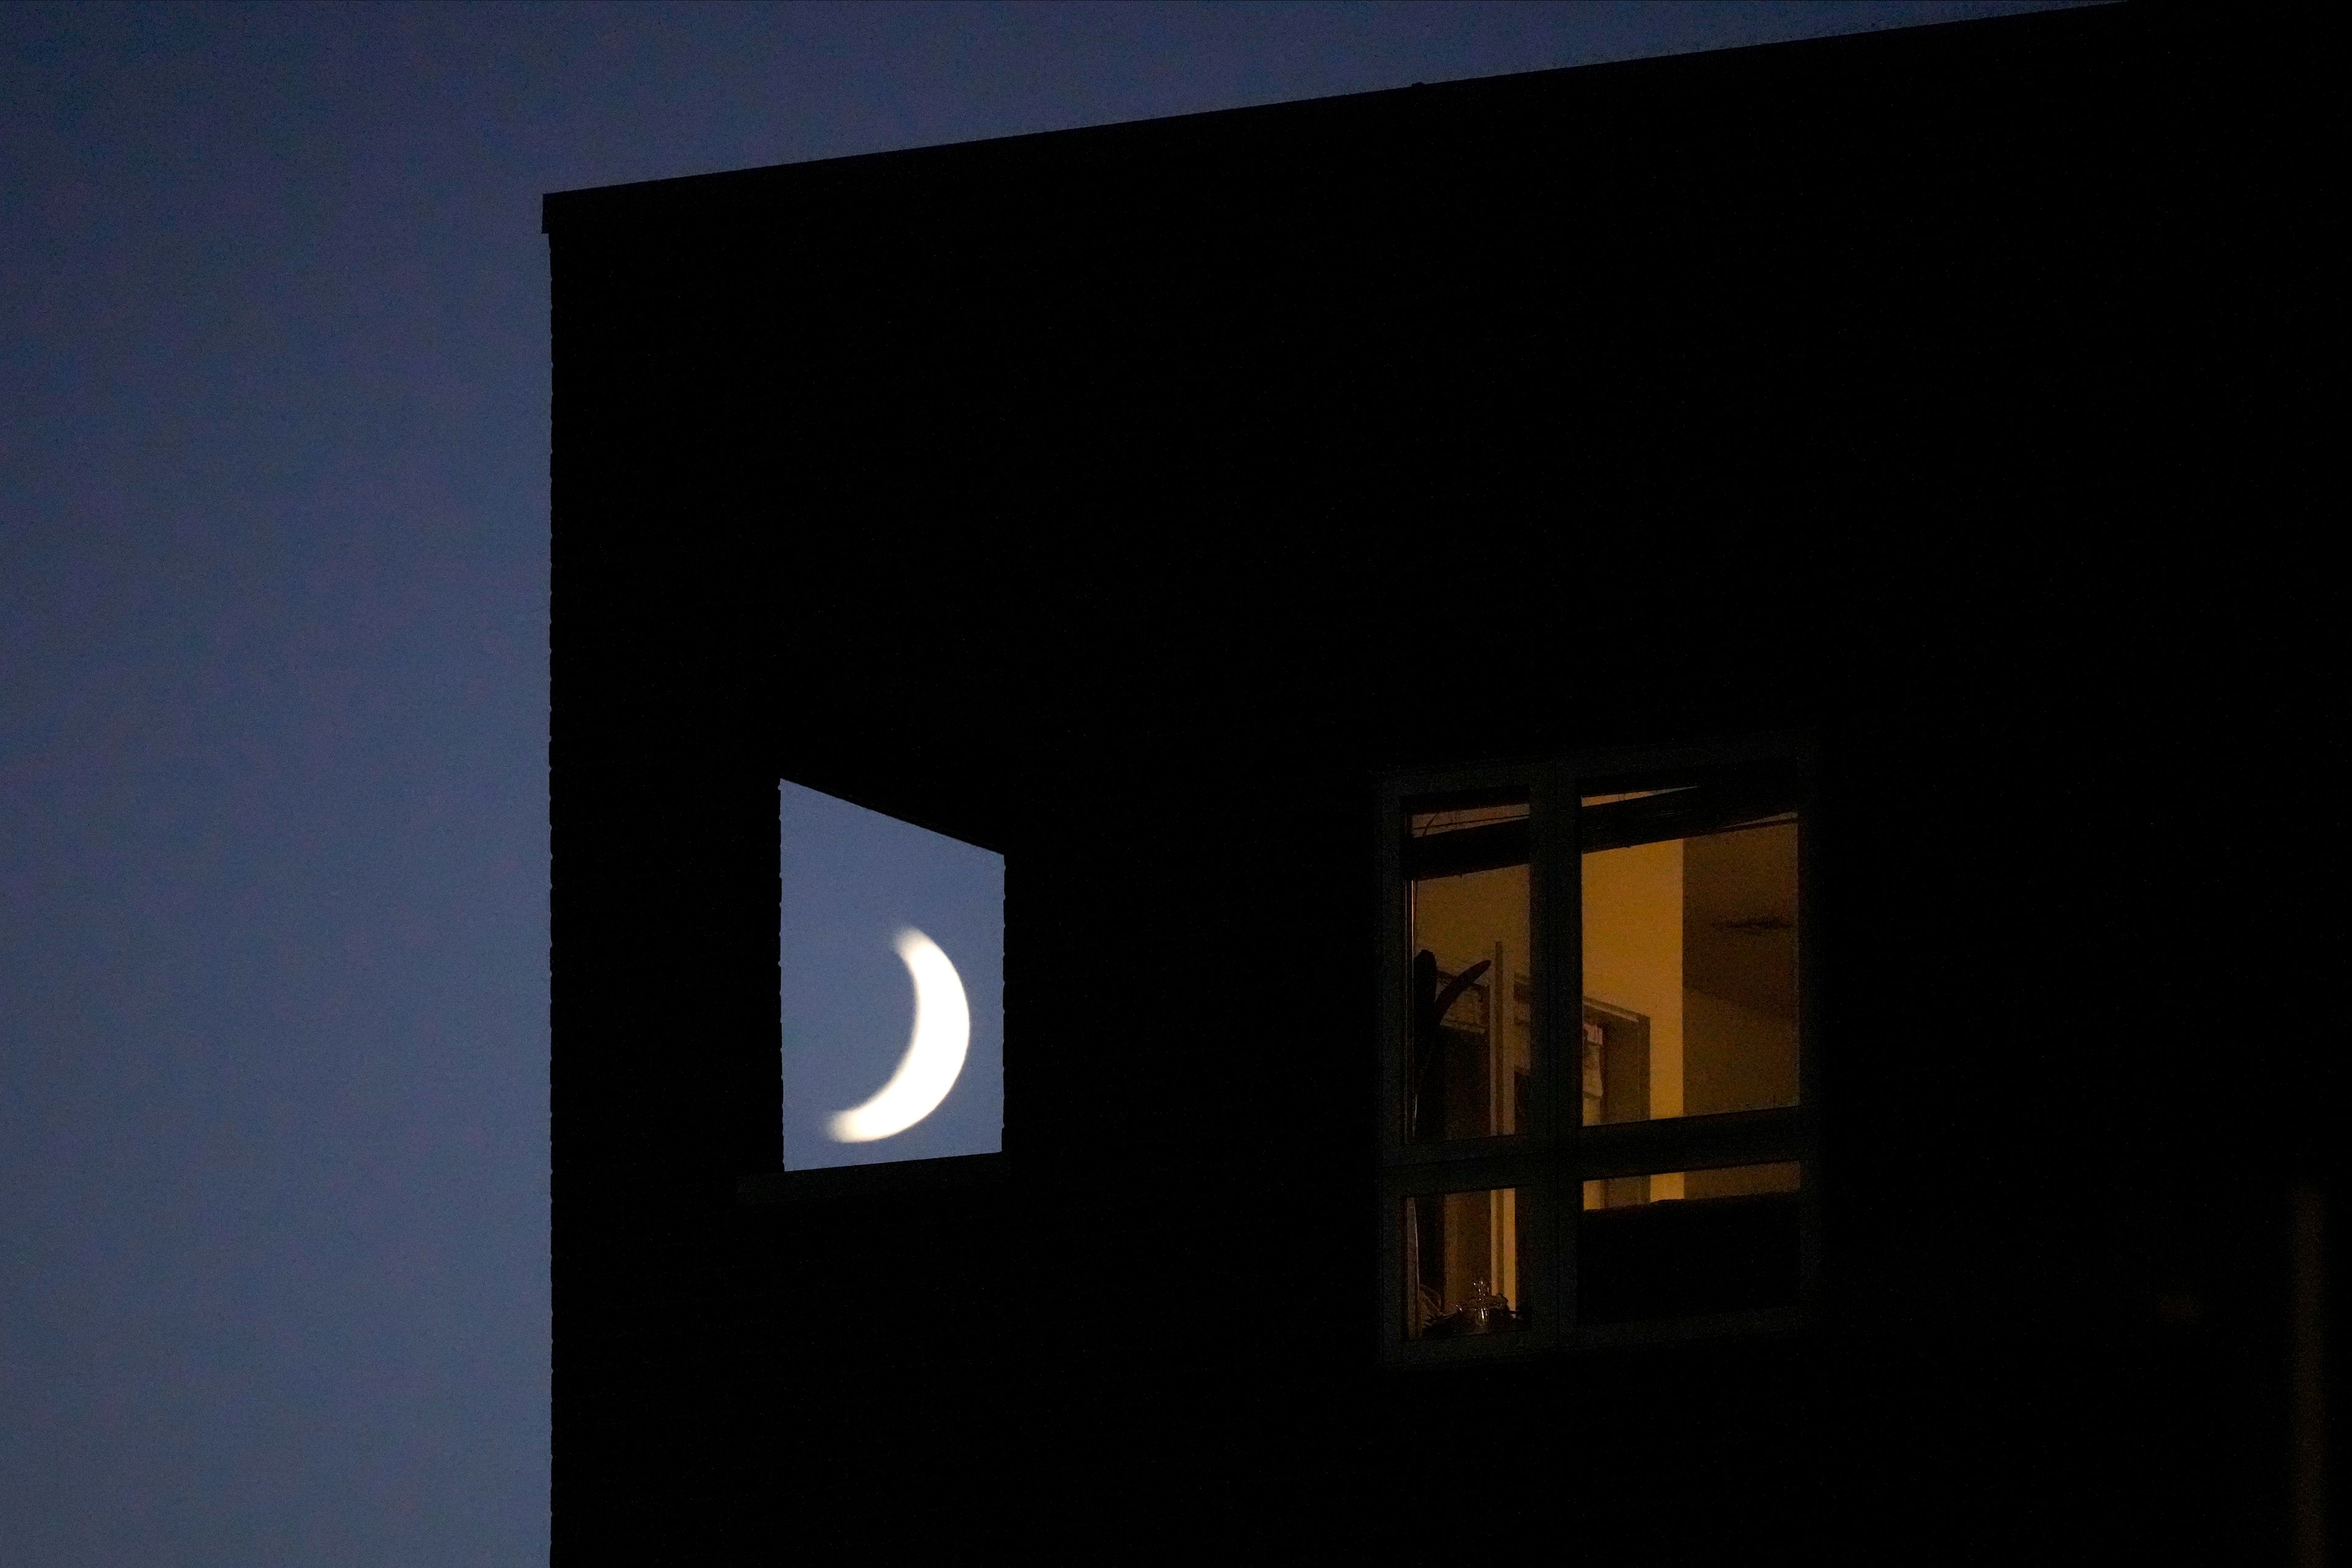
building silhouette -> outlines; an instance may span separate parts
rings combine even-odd
[[[2319,1562],[2321,1210],[2334,1184],[2319,931],[2291,912],[2325,815],[2307,759],[2316,602],[2280,531],[2306,507],[2294,107],[2218,22],[2135,5],[1559,71],[553,195],[554,1542],[566,1564],[999,1552],[1109,1561],[1324,1549],[1382,1560]],[[1003,1152],[836,1172],[782,1169],[777,969],[777,782],[783,779],[1004,855]],[[1672,849],[1678,991],[1607,994],[1608,854]],[[1516,939],[1433,934],[1483,875]]]

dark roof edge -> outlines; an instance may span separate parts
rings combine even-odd
[[[560,222],[567,228],[724,210],[731,201],[784,191],[803,181],[836,175],[856,167],[881,163],[905,168],[1000,153],[1013,146],[1167,135],[1177,129],[1258,119],[1268,121],[1364,111],[1378,103],[1417,100],[1433,104],[1446,98],[1503,97],[1541,91],[1572,76],[1588,82],[1644,73],[1670,74],[1784,60],[1791,56],[1933,48],[1956,32],[2018,34],[2039,30],[2074,30],[2089,18],[2137,8],[2122,0],[2058,0],[2047,9],[1940,23],[1883,27],[1816,37],[1602,62],[1082,126],[562,191],[543,195],[541,233],[552,235]]]

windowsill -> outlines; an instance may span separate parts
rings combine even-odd
[[[1394,1342],[1382,1360],[1385,1370],[1402,1373],[1484,1366],[1549,1358],[1573,1357],[1626,1347],[1788,1341],[1814,1328],[1817,1313],[1802,1301],[1771,1308],[1604,1323],[1581,1323],[1563,1332],[1529,1331],[1437,1341]]]

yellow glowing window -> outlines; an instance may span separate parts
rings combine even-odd
[[[1791,748],[1749,748],[1394,780],[1384,797],[1382,1284],[1391,1357],[1500,1353],[1700,1324],[1727,1329],[1774,1321],[1801,1308],[1811,1254],[1804,925],[1806,768]]]

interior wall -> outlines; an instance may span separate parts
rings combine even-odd
[[[1799,1192],[1801,1183],[1801,1167],[1796,1161],[1689,1171],[1685,1177],[1686,1197],[1694,1199]]]
[[[1526,867],[1509,867],[1458,876],[1433,878],[1413,884],[1412,942],[1433,953],[1442,971],[1458,974],[1473,963],[1494,960],[1496,942],[1503,942],[1509,972],[1529,974],[1529,875]]]
[[[1650,1021],[1650,1110],[1654,1118],[1685,1113],[1683,904],[1684,845],[1677,840],[1587,853],[1582,858],[1583,991],[1588,997],[1646,1016]],[[1682,1197],[1683,1177],[1674,1173],[1651,1178],[1652,1199]]]
[[[1685,1113],[1697,1115],[1796,1103],[1798,1038],[1795,1018],[1774,1016],[1704,991],[1685,988],[1684,997],[1685,1012]]]

